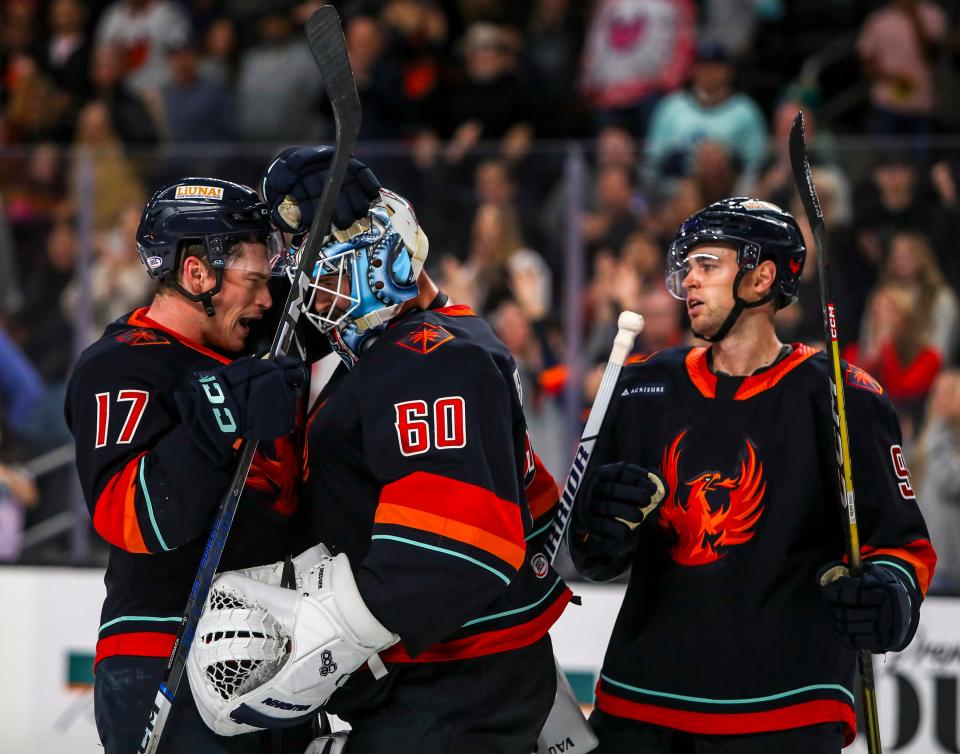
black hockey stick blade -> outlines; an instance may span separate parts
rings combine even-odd
[[[789,136],[789,154],[793,176],[812,230],[823,223],[823,215],[817,194],[814,185],[805,143],[805,126],[802,112],[798,112],[793,122]]]
[[[301,311],[301,307],[312,270],[331,222],[334,208],[359,131],[360,111],[357,92],[338,15],[332,7],[324,6],[312,16],[307,25],[308,40],[316,61],[321,68],[336,122],[337,142],[318,209],[311,227],[310,238],[301,255],[296,276],[284,306],[283,314],[267,358],[287,354]],[[198,622],[221,557],[257,446],[256,441],[245,441],[242,446],[236,469],[227,494],[221,502],[202,556],[163,679],[146,722],[144,735],[137,754],[154,754],[159,746],[163,730],[181,681]]]

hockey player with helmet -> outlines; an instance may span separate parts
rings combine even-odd
[[[324,333],[343,362],[317,400],[308,422],[308,473],[304,489],[316,541],[323,541],[335,555],[316,549],[298,559],[298,593],[265,584],[257,575],[234,574],[219,577],[212,588],[263,606],[238,620],[208,606],[197,634],[272,620],[291,639],[290,650],[268,655],[278,671],[254,691],[224,699],[208,698],[205,720],[226,730],[239,717],[270,728],[325,707],[351,725],[347,752],[417,751],[423,754],[483,751],[530,754],[554,701],[556,677],[548,631],[570,599],[570,591],[538,551],[537,539],[552,517],[558,496],[556,485],[529,446],[514,360],[486,323],[467,307],[449,302],[423,270],[428,241],[406,200],[378,187],[361,164],[353,160],[341,199],[340,220],[358,220],[348,231],[335,231],[323,247],[304,306],[305,316]],[[263,192],[280,227],[298,234],[309,226],[329,158],[328,148],[296,147],[282,153],[265,174]],[[245,649],[223,641],[219,657],[246,658]],[[349,200],[350,194],[375,199],[368,210]],[[194,653],[201,667],[207,653]]]
[[[605,657],[591,723],[600,740],[599,752],[662,753],[685,751],[836,753],[855,736],[854,688],[855,650],[882,652],[904,649],[916,632],[920,606],[936,562],[903,459],[899,424],[881,385],[855,365],[843,364],[864,567],[860,576],[852,579],[841,564],[845,554],[826,355],[805,345],[783,345],[775,334],[774,313],[795,300],[806,251],[796,220],[774,204],[743,197],[718,201],[684,221],[668,253],[667,288],[686,304],[693,332],[710,346],[670,348],[624,368],[592,458],[593,470],[576,501],[567,541],[579,572],[594,580],[610,580],[630,568],[630,581]],[[643,516],[659,480],[668,492],[653,515]]]
[[[270,362],[248,356],[247,339],[273,303],[267,284],[284,266],[267,208],[251,188],[214,178],[187,178],[159,189],[146,205],[137,233],[138,251],[150,277],[159,282],[152,302],[109,325],[100,339],[81,354],[68,386],[65,413],[76,440],[76,466],[95,530],[111,545],[95,664],[95,714],[99,735],[108,754],[131,754],[140,745],[147,716],[163,674],[208,534],[211,518],[233,475],[236,447],[242,437],[261,441],[221,562],[223,570],[266,564],[302,549],[297,518],[305,407],[301,395],[309,377],[303,363],[289,357]],[[260,736],[217,737],[202,723],[188,693],[180,693],[175,702],[160,751],[221,752],[260,752]]]

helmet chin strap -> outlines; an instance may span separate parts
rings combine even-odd
[[[741,269],[734,280],[733,289],[734,304],[721,326],[712,336],[699,333],[691,327],[691,332],[697,337],[712,343],[720,342],[730,331],[744,309],[753,308],[760,306],[772,300],[778,291],[774,286],[764,297],[752,302],[748,302],[738,296],[739,286],[747,270]]]
[[[215,316],[215,310],[212,301],[212,297],[219,293],[221,289],[223,278],[223,269],[214,269],[215,283],[214,287],[208,290],[198,294],[191,293],[181,286],[176,279],[171,280],[171,285],[182,295],[189,300],[195,303],[201,303],[207,316],[211,318]]]

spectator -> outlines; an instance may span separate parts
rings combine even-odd
[[[913,481],[938,557],[937,570],[931,585],[931,593],[960,597],[960,370],[950,369],[942,373],[934,384],[923,429],[920,433],[913,462]]]
[[[926,236],[916,231],[902,231],[893,236],[882,276],[882,280],[896,282],[915,291],[918,304],[918,317],[929,325],[924,335],[930,345],[939,351],[945,362],[956,363],[958,336],[960,332],[960,308],[955,294],[946,283]]]
[[[247,141],[274,142],[323,141],[323,134],[333,133],[318,115],[321,87],[315,62],[304,37],[298,31],[287,13],[271,9],[257,21],[259,42],[242,52],[239,65],[236,110],[240,138]]]
[[[68,116],[59,140],[68,141],[72,138],[72,122],[81,104],[92,95],[92,85],[90,79],[90,66],[92,47],[86,29],[88,14],[86,6],[78,0],[53,0],[48,9],[49,36],[42,53],[41,62],[59,91],[67,97],[67,108],[72,117]]]
[[[384,28],[377,17],[359,14],[351,17],[345,22],[345,34],[349,58],[358,90],[362,110],[361,127],[359,138],[363,140],[387,140],[401,136],[398,126],[403,123],[400,110],[403,104],[401,74],[391,60],[385,56],[386,42]]]
[[[882,283],[874,292],[868,305],[865,337],[858,343],[843,350],[846,360],[863,368],[879,381],[887,392],[900,417],[905,438],[913,438],[923,404],[943,363],[940,353],[930,345],[926,336],[929,324],[923,317],[917,292],[898,283]]]
[[[549,137],[563,137],[577,131],[577,110],[578,98],[576,90],[577,71],[583,43],[583,21],[579,3],[572,3],[568,0],[537,0],[530,14],[525,37],[525,54],[532,72],[533,87],[537,94],[537,114],[535,121],[538,135]]]
[[[463,55],[463,77],[451,87],[444,99],[446,133],[452,136],[457,153],[462,156],[470,153],[479,139],[503,140],[502,147],[506,156],[516,159],[522,155],[532,132],[531,92],[520,73],[518,55],[521,42],[512,31],[488,23],[476,23],[468,29],[461,43]]]
[[[738,161],[728,149],[719,143],[707,140],[699,143],[694,150],[690,174],[697,182],[705,203],[709,204],[727,197],[744,193],[735,190],[740,174],[740,168]]]
[[[693,57],[695,30],[695,6],[690,0],[667,2],[652,0],[603,0],[597,7],[587,31],[580,83],[581,91],[594,111],[595,124],[598,129],[611,124],[621,124],[640,137],[647,133],[652,110],[661,96],[681,86],[688,75]]]
[[[171,0],[114,0],[113,4],[107,7],[100,19],[96,31],[96,43],[98,47],[115,46],[121,51],[130,86],[142,94],[150,89],[155,89],[165,82],[169,74],[165,57],[166,50],[180,44],[191,36],[190,22],[181,5]]]
[[[165,118],[164,129],[167,140],[175,147],[190,144],[228,142],[234,138],[234,112],[232,96],[225,83],[201,72],[199,52],[192,40],[184,40],[167,51],[170,77],[160,90]],[[205,172],[194,168],[193,173]]]
[[[131,202],[144,203],[145,189],[130,160],[125,154],[112,124],[108,107],[103,102],[93,101],[81,111],[73,154],[74,168],[72,176],[75,183],[79,176],[77,171],[84,160],[88,160],[93,174],[93,224],[95,229],[100,230],[113,226],[119,217],[120,211]],[[76,197],[87,196],[74,185],[71,194]]]
[[[649,181],[689,174],[696,148],[701,141],[710,140],[721,145],[737,158],[748,176],[757,172],[766,154],[766,127],[761,110],[747,94],[737,91],[734,85],[735,70],[733,61],[724,49],[716,45],[702,45],[698,47],[689,88],[665,97],[653,111],[645,152],[645,171]]]
[[[207,29],[204,36],[204,49],[200,66],[202,74],[210,78],[214,78],[225,84],[232,85],[235,79],[238,53],[236,35],[236,30],[233,20],[227,17],[221,17],[213,20]]]
[[[91,76],[95,95],[93,100],[107,107],[112,128],[125,146],[152,146],[159,141],[156,117],[147,105],[147,100],[128,85],[125,79],[125,70],[122,50],[114,45],[98,46],[93,53]]]
[[[32,418],[42,399],[44,390],[42,379],[27,357],[3,329],[0,329],[0,426],[15,434],[21,434],[28,430]]]
[[[630,234],[622,246],[621,255],[622,263],[630,268],[631,272],[635,276],[642,291],[646,291],[656,288],[661,288],[664,277],[664,255],[655,239],[647,231],[640,231]]]
[[[602,249],[619,250],[629,235],[639,228],[640,222],[635,199],[634,175],[627,168],[617,165],[610,165],[600,169],[596,187],[595,210],[584,215],[582,221],[582,233],[589,252],[593,254]]]
[[[935,86],[935,62],[939,44],[947,32],[947,19],[942,9],[937,3],[926,0],[892,0],[868,16],[860,31],[857,46],[864,72],[870,84],[870,105],[869,130],[876,135],[903,135],[924,136],[932,133],[937,93]]]
[[[142,264],[136,252],[136,231],[141,216],[142,204],[134,199],[120,210],[117,224],[98,234],[94,251],[95,256],[90,270],[88,294],[91,298],[93,319],[91,327],[92,331],[99,331],[124,314],[148,303],[154,291],[154,282],[144,275]],[[69,311],[75,310],[77,298],[81,294],[74,280],[64,293],[64,306]]]
[[[681,344],[683,340],[683,330],[681,323],[683,304],[668,293],[665,287],[661,284],[646,290],[641,296],[636,310],[644,316],[645,324],[635,346],[635,351],[646,356],[667,348]]]
[[[402,122],[415,132],[419,130],[432,130],[441,118],[443,104],[439,98],[440,88],[449,67],[449,27],[446,13],[437,0],[386,0],[380,17],[388,32],[388,58],[398,66],[401,79],[397,95],[403,98]]]

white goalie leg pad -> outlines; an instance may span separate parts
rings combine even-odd
[[[322,556],[308,571],[298,573],[299,591],[279,587],[236,572],[220,575],[211,591],[248,606],[242,609],[206,611],[202,617],[188,663],[188,672],[200,715],[210,728],[221,735],[234,735],[258,729],[283,727],[304,721],[314,714],[347,678],[377,652],[395,643],[399,638],[381,625],[367,608],[358,592],[346,554],[334,557]],[[224,693],[223,685],[210,682],[223,667],[242,667],[248,671],[242,683]],[[252,658],[250,644],[260,647],[265,659]],[[200,689],[195,688],[195,676]]]

